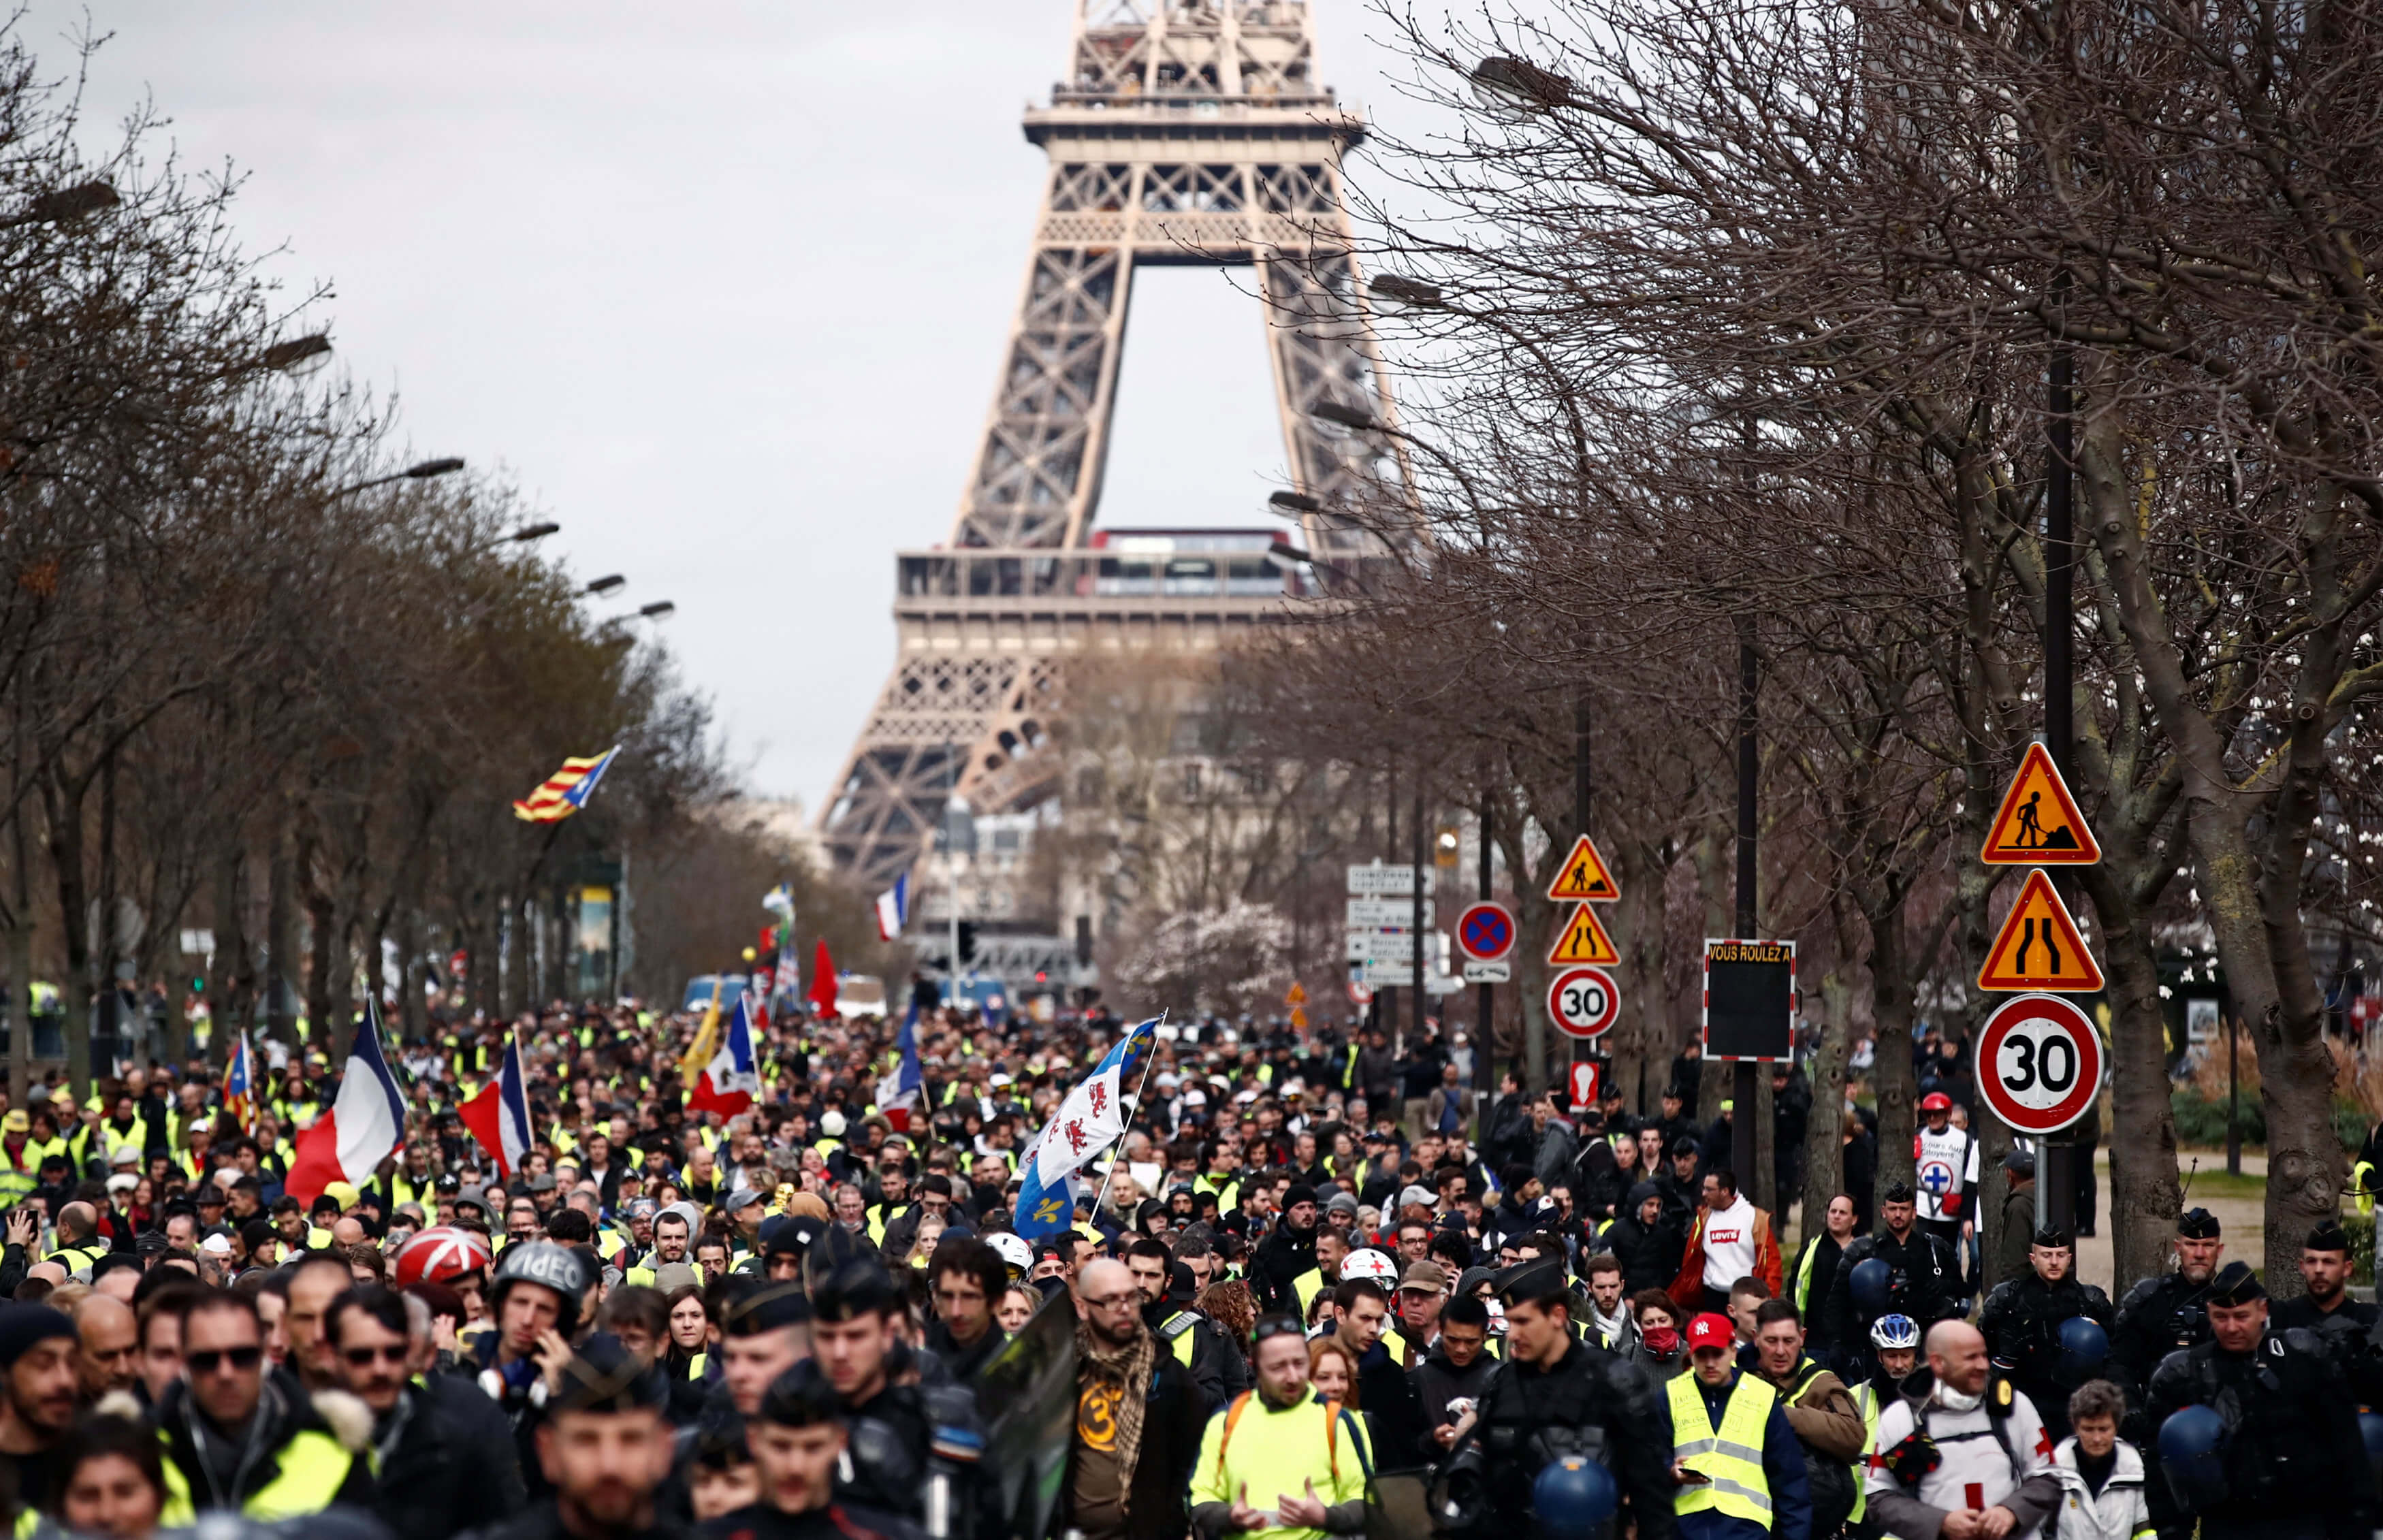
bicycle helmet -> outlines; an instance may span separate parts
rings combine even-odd
[[[488,1239],[475,1231],[451,1225],[427,1227],[408,1239],[396,1254],[392,1273],[392,1285],[401,1290],[425,1283],[449,1284],[476,1272],[484,1272],[492,1263],[492,1251]]]
[[[1871,1328],[1871,1337],[1874,1345],[1882,1349],[1916,1349],[1920,1342],[1921,1334],[1917,1323],[1906,1314],[1893,1313],[1879,1318]]]
[[[1377,1249],[1365,1248],[1350,1252],[1342,1261],[1340,1275],[1342,1281],[1356,1279],[1370,1279],[1395,1287],[1398,1276],[1396,1265],[1389,1256]]]
[[[499,1261],[491,1277],[490,1306],[500,1314],[507,1293],[516,1285],[532,1284],[550,1289],[558,1298],[557,1331],[569,1337],[577,1324],[590,1280],[580,1259],[571,1249],[548,1241],[524,1241],[508,1247]]]

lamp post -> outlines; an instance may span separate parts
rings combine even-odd
[[[2044,700],[2044,746],[2064,782],[2073,772],[2073,577],[2076,557],[2073,531],[2072,354],[2063,346],[2054,351],[2048,369],[2047,479],[2045,509]],[[2074,1225],[2078,1182],[2075,1170],[2076,1147],[2066,1132],[2042,1140],[2037,1196],[2040,1228],[2069,1230]],[[2070,868],[2057,867],[2052,881],[2062,904],[2074,912],[2078,883]],[[2065,269],[2054,277],[2054,295],[2064,302],[2069,278]],[[2229,1160],[2229,1171],[2240,1167],[2238,1155]],[[2235,1150],[2229,1110],[2229,1150]]]
[[[582,591],[583,595],[600,597],[605,596],[625,585],[627,580],[624,574],[614,573],[602,576],[589,582]]]
[[[465,461],[459,457],[447,457],[420,462],[399,472],[352,484],[327,494],[324,500],[328,501],[403,480],[428,480],[464,469]]]

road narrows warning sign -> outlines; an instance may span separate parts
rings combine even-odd
[[[1562,965],[1611,965],[1619,963],[1618,953],[1588,902],[1577,903],[1548,955],[1549,963]]]
[[[1560,901],[1583,902],[1609,902],[1620,898],[1619,891],[1609,868],[1590,838],[1584,832],[1578,838],[1548,891],[1548,897]]]
[[[2031,744],[1999,808],[1981,854],[1986,864],[2022,865],[2092,865],[2099,862],[2101,851],[2074,799],[2043,744]]]
[[[1990,949],[1977,982],[1986,991],[2092,992],[2104,987],[2104,976],[2046,872],[2040,869],[2030,872],[2017,902],[2012,906]]]

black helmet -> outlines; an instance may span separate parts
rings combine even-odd
[[[583,1261],[572,1249],[548,1241],[526,1241],[512,1244],[499,1257],[491,1276],[490,1307],[500,1312],[510,1287],[518,1283],[537,1284],[553,1290],[560,1298],[556,1330],[567,1337],[574,1330],[590,1280]]]

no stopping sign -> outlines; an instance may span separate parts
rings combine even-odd
[[[2006,1001],[1989,1016],[1978,1039],[1974,1076],[1987,1107],[2016,1133],[2044,1136],[2064,1129],[2082,1117],[2098,1094],[2104,1073],[2104,1053],[2098,1032],[2083,1011],[2066,998],[2031,993]]]

